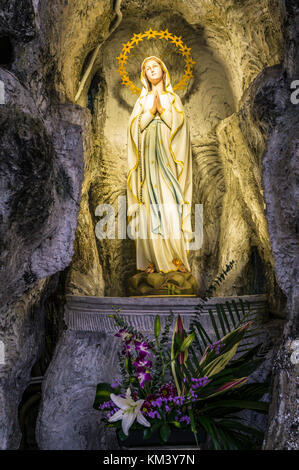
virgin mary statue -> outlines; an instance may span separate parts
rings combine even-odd
[[[182,104],[179,96],[175,94],[171,85],[169,73],[164,63],[158,57],[150,56],[143,61],[141,68],[141,81],[143,85],[141,93],[136,102],[129,121],[128,136],[128,172],[127,183],[128,215],[131,221],[135,220],[136,263],[137,269],[148,273],[159,272],[167,273],[173,271],[189,272],[190,268],[187,256],[188,252],[188,245],[191,240],[192,159],[189,129]]]

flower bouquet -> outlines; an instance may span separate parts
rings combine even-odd
[[[119,438],[125,442],[129,435],[142,435],[144,443],[155,435],[162,444],[171,443],[174,432],[178,430],[184,433],[191,433],[195,444],[200,445],[205,433],[211,438],[214,449],[255,449],[260,447],[264,433],[245,424],[240,416],[240,411],[248,409],[267,414],[268,404],[260,400],[267,391],[268,383],[248,383],[249,376],[258,368],[264,359],[261,353],[261,345],[255,346],[248,342],[257,332],[253,330],[252,311],[240,301],[239,307],[235,302],[226,304],[227,312],[221,304],[217,318],[210,309],[209,313],[215,337],[211,338],[200,322],[198,313],[194,315],[187,333],[180,314],[175,320],[172,312],[167,318],[163,329],[159,314],[155,318],[153,339],[149,339],[126,323],[119,313],[112,316],[119,329],[115,336],[119,337],[122,347],[118,354],[121,378],[112,384],[102,383],[98,384],[94,404],[94,408],[103,412],[103,421],[107,426],[116,428]],[[171,335],[171,330],[174,320],[175,324]]]

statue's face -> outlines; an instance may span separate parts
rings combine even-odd
[[[145,69],[146,77],[148,78],[149,82],[155,85],[159,83],[162,80],[163,76],[163,72],[161,67],[159,63],[153,59],[149,59],[145,64],[144,71]]]

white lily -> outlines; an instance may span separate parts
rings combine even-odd
[[[135,402],[132,398],[130,388],[128,388],[126,394],[126,398],[121,397],[116,395],[112,393],[110,395],[111,400],[115,403],[118,408],[120,408],[116,413],[109,418],[108,422],[114,422],[122,419],[122,429],[125,435],[128,435],[129,430],[136,418],[138,423],[144,426],[149,427],[152,425],[148,422],[142,414],[140,409],[145,400],[141,399]]]

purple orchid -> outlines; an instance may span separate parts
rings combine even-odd
[[[133,335],[126,330],[125,329],[121,329],[113,336],[119,337],[124,341],[130,341],[132,339]]]
[[[144,371],[140,371],[137,373],[137,377],[139,381],[141,389],[142,388],[144,388],[145,382],[151,381],[151,376],[148,372]]]
[[[135,339],[135,349],[139,354],[140,355],[146,355],[150,356],[150,352],[149,351],[151,348],[149,344],[147,342],[143,341],[136,341]]]
[[[132,344],[130,342],[126,342],[125,341],[124,346],[122,350],[122,354],[126,356],[130,356],[130,354],[134,352],[134,348]]]
[[[138,371],[143,370],[147,369],[145,368],[149,368],[152,366],[152,362],[148,360],[147,360],[145,356],[138,356],[134,362],[133,361],[133,365],[137,368]]]

